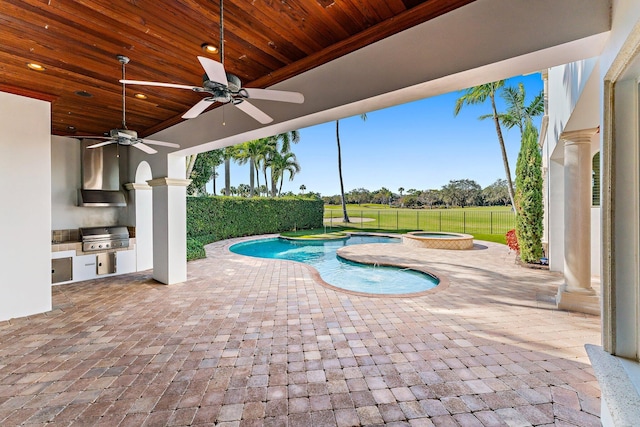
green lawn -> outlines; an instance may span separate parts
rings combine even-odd
[[[515,227],[515,217],[509,207],[478,207],[450,209],[402,209],[385,207],[381,208],[365,206],[349,205],[347,211],[352,223],[347,224],[341,223],[342,211],[339,206],[325,206],[325,225],[329,231],[346,227],[361,230],[382,230],[386,231],[407,230],[446,231],[471,234],[478,239],[494,241],[505,243],[505,233]]]

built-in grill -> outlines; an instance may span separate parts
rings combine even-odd
[[[99,251],[103,250],[125,248],[129,247],[129,233],[126,226],[105,226],[101,227],[80,228],[80,233],[82,244],[82,250],[86,252],[91,251]]]

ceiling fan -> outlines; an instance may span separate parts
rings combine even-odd
[[[224,66],[224,37],[223,14],[223,0],[220,0],[220,62],[201,56],[197,57],[206,74],[203,77],[203,87],[178,84],[132,80],[120,80],[124,84],[130,84],[185,89],[208,94],[209,95],[197,103],[184,114],[182,118],[188,119],[197,117],[216,101],[225,104],[230,103],[244,112],[262,124],[270,123],[274,119],[247,101],[247,99],[256,99],[303,104],[305,98],[301,93],[295,92],[242,87],[240,79],[236,75],[226,72]]]
[[[125,73],[125,65],[131,60],[123,55],[115,56],[122,65],[122,115],[122,129],[112,129],[103,136],[74,136],[74,138],[101,139],[105,139],[106,141],[94,144],[87,147],[91,149],[114,143],[126,146],[132,146],[148,154],[154,154],[158,151],[146,144],[177,148],[181,147],[178,144],[153,140],[138,138],[136,131],[127,129],[126,124],[125,83],[124,85]]]

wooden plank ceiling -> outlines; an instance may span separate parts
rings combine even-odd
[[[0,90],[52,101],[52,134],[100,135],[112,128],[120,128],[122,119],[121,65],[116,58],[117,54],[128,55],[127,78],[177,83],[198,86],[202,84],[202,69],[196,57],[205,54],[201,47],[204,42],[219,45],[219,0],[191,0],[2,0],[0,15]],[[267,87],[379,40],[467,4],[473,0],[224,0],[225,70],[239,76],[246,87]],[[179,122],[181,115],[202,98],[201,94],[179,89],[126,86],[127,126],[144,137]],[[45,71],[34,71],[26,67],[27,63],[36,63],[45,67]],[[143,93],[149,97],[145,100],[134,99],[134,93]],[[213,59],[220,60],[219,54],[209,54]],[[83,92],[90,93],[90,97],[79,96]]]

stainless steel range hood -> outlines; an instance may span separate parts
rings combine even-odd
[[[126,199],[124,194],[120,188],[119,148],[117,143],[107,145],[91,149],[87,147],[100,141],[93,140],[81,140],[81,155],[82,161],[81,166],[82,188],[78,190],[78,206],[89,207],[122,207],[126,206]]]

